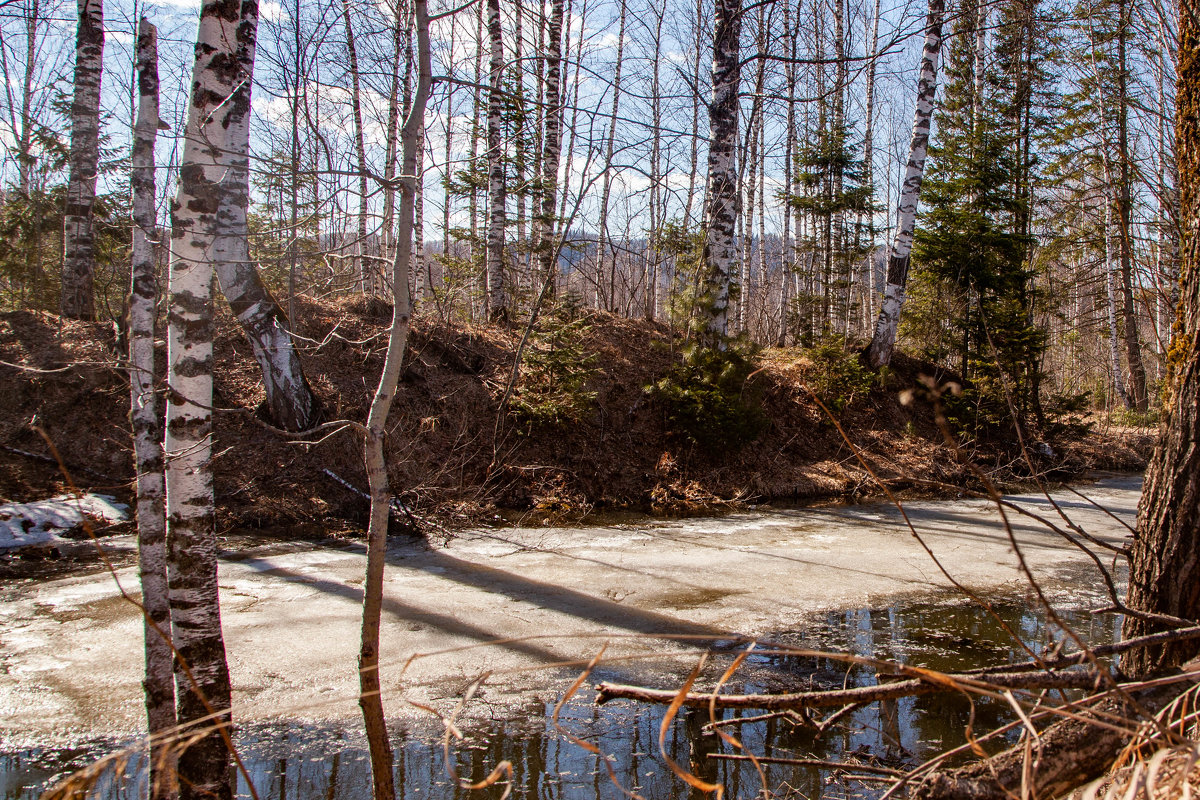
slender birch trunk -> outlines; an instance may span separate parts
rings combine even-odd
[[[541,212],[538,221],[539,228],[540,268],[541,279],[549,292],[554,293],[557,277],[555,221],[563,112],[561,86],[562,32],[564,13],[563,0],[551,0],[547,47],[545,53],[545,90],[544,135],[541,160],[542,174]]]
[[[597,257],[598,261],[598,284],[602,286],[605,266],[608,259],[610,238],[608,228],[608,210],[611,193],[612,164],[615,144],[615,135],[620,104],[621,86],[627,5],[626,0],[620,0],[617,39],[616,61],[614,66],[613,95],[610,118],[603,146],[604,150],[602,189],[599,210],[599,221]],[[616,256],[614,252],[609,267],[608,292],[606,311],[617,312],[616,285]]]
[[[425,111],[431,84],[431,54],[427,0],[412,0],[416,26],[418,70],[416,89],[402,132],[402,157],[397,247],[392,279],[394,290],[393,316],[383,370],[369,412],[364,443],[364,456],[371,500],[368,533],[368,558],[365,582],[361,638],[359,658],[360,699],[368,738],[372,769],[374,800],[395,800],[395,790],[392,771],[393,759],[384,713],[379,672],[380,630],[388,524],[391,499],[384,448],[388,416],[396,392],[407,341],[411,314],[408,274],[411,268],[418,166],[422,145]]]
[[[479,166],[478,145],[482,128],[480,119],[482,103],[481,87],[483,82],[482,59],[484,48],[483,32],[484,28],[484,2],[476,3],[476,16],[474,78],[472,113],[472,125],[469,146],[469,161],[471,175],[475,174]],[[468,205],[470,240],[470,259],[474,269],[477,264],[476,259],[479,252],[479,205],[478,190],[473,180],[469,188]],[[488,304],[487,268],[474,274],[482,277],[480,292],[485,310]],[[472,301],[469,311],[473,317],[476,305]]]
[[[352,22],[349,0],[342,0],[342,10],[351,79],[351,107],[354,128],[353,132],[357,159],[359,199],[357,240],[354,249],[354,273],[358,291],[364,291],[367,272],[363,255],[368,233],[368,170],[366,158],[361,103],[360,77],[356,42]]]
[[[701,60],[703,29],[703,0],[696,0],[695,15],[695,34],[692,75],[696,78],[697,84],[692,94],[692,113],[690,147],[690,164],[688,172],[688,187],[685,199],[684,222],[686,228],[691,226],[693,199],[695,195],[695,181],[699,166],[699,144],[701,93],[698,83],[701,72]]]
[[[865,183],[874,193],[874,174],[873,161],[874,155],[875,91],[878,51],[878,37],[881,5],[880,0],[875,0],[869,37],[869,62],[867,66],[866,86],[863,161]],[[868,212],[868,233],[870,240],[866,258],[866,297],[865,304],[866,326],[875,315],[876,284],[875,267],[875,245],[872,212]]]
[[[217,546],[213,514],[212,454],[213,356],[213,268],[244,257],[248,127],[251,76],[245,70],[246,36],[252,41],[257,22],[257,3],[245,0],[237,14],[222,0],[206,0],[201,8],[178,194],[172,206],[173,219],[168,342],[168,383],[171,393],[166,415],[166,487],[172,639],[188,670],[176,672],[178,721],[183,725],[228,726],[231,691],[220,619],[217,574]],[[232,800],[230,776],[230,755],[219,732],[211,731],[185,749],[178,761],[181,800]],[[199,723],[215,711],[219,716]]]
[[[486,274],[487,294],[487,315],[492,322],[507,322],[509,314],[507,290],[505,277],[506,175],[502,134],[502,91],[504,56],[499,0],[487,0],[487,23],[490,45],[490,73],[488,109],[487,158],[489,170],[489,193],[490,215],[487,238]]]
[[[926,158],[937,83],[937,69],[941,46],[944,0],[930,0],[929,5],[914,120],[908,160],[897,209],[897,228],[889,259],[884,296],[872,341],[865,354],[868,363],[875,368],[889,364],[896,338],[902,305],[904,301],[920,190]]]
[[[398,0],[394,10],[392,33],[392,56],[385,136],[385,151],[382,216],[380,232],[381,245],[380,252],[382,259],[386,262],[391,260],[395,243],[393,239],[393,225],[395,209],[395,175],[398,146],[398,134],[400,114],[400,92],[401,80],[400,63],[402,55],[402,25]],[[376,275],[373,268],[372,291],[384,292],[382,274]]]
[[[33,99],[33,81],[36,67],[37,41],[41,7],[40,0],[32,0],[25,22],[26,35],[25,61],[23,68],[20,118],[20,127],[17,140],[18,150],[17,160],[19,189],[25,197],[29,197],[32,187],[31,170],[36,162],[32,152],[34,128]]]
[[[134,222],[132,236],[131,291],[129,301],[129,350],[132,424],[136,465],[137,523],[140,580],[144,613],[145,699],[150,745],[150,798],[164,800],[172,795],[173,766],[168,761],[169,750],[161,737],[176,726],[173,655],[166,637],[170,635],[170,609],[168,591],[162,426],[156,399],[154,344],[158,294],[158,281],[154,245],[156,239],[155,172],[154,146],[159,125],[157,29],[143,18],[138,25],[137,62],[139,104],[134,133],[131,182]]]
[[[99,157],[99,118],[104,39],[102,0],[77,0],[78,16],[73,97],[71,107],[71,143],[69,161],[70,166],[64,213],[64,226],[61,313],[67,318],[95,319],[94,282],[95,263],[93,218]]]
[[[712,87],[713,99],[709,109],[710,141],[708,163],[708,181],[705,212],[706,228],[703,256],[707,308],[706,345],[724,349],[724,338],[727,334],[730,281],[737,257],[735,231],[739,213],[739,196],[737,160],[740,65],[741,0],[716,0],[713,45]]]

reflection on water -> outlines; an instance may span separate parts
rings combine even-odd
[[[906,601],[887,606],[830,614],[800,630],[782,633],[775,640],[814,649],[841,650],[948,671],[1027,657],[993,617],[964,602]],[[757,756],[835,760],[847,757],[882,767],[902,769],[961,742],[972,709],[966,699],[958,695],[935,695],[872,705],[848,716],[820,737],[787,719],[777,718],[728,728]],[[617,800],[626,795],[609,781],[606,767],[594,756],[555,732],[550,717],[554,706],[538,704],[522,719],[473,725],[450,753],[460,777],[481,782],[501,759],[513,762],[513,797],[532,800]],[[371,783],[365,738],[353,728],[278,725],[246,727],[237,736],[241,753],[262,800],[370,800]],[[585,690],[562,710],[562,726],[605,752],[622,786],[652,800],[683,800],[701,796],[673,775],[659,753],[658,738],[664,709],[618,700],[596,708]],[[751,763],[705,757],[710,752],[737,752],[704,731],[708,712],[683,712],[669,730],[664,744],[670,757],[704,779],[725,785],[727,797],[754,797],[763,786]],[[751,657],[729,690],[756,691],[868,685],[888,679],[869,667],[848,667],[839,661],[764,654]],[[396,733],[396,788],[400,798],[500,797],[499,785],[472,793],[461,789],[448,777],[438,733],[424,728]],[[4,800],[32,800],[52,781],[119,747],[117,742],[94,742],[76,749],[0,751],[0,788]],[[764,764],[768,789],[782,797],[833,798],[878,796],[885,782],[850,780],[828,769],[787,764]],[[1035,652],[1043,649],[1062,634],[1047,627],[1043,613],[1031,609],[1032,598],[1008,597],[993,607]],[[104,800],[137,800],[144,795],[144,759],[133,758],[120,776],[108,775],[97,791]],[[1107,642],[1118,636],[1120,620],[1077,611],[1059,612],[1086,641]],[[978,700],[974,710],[974,731],[985,731],[1011,720],[1012,712],[1002,704]],[[754,713],[725,711],[723,718]],[[244,782],[239,782],[239,794],[249,796]]]

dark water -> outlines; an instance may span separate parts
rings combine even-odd
[[[1024,652],[991,616],[974,605],[954,600],[924,600],[830,614],[800,630],[780,633],[774,640],[796,646],[845,651],[948,671],[1027,658]],[[904,769],[963,741],[972,706],[960,695],[937,695],[872,705],[851,715],[821,736],[781,718],[727,728],[758,756],[836,760],[849,756],[883,768]],[[503,759],[513,764],[513,797],[534,800],[613,800],[625,797],[597,757],[557,733],[550,721],[553,705],[537,703],[520,719],[464,725],[466,740],[451,747],[451,760],[460,778],[479,782]],[[237,737],[239,748],[261,800],[371,800],[371,781],[364,737],[352,728],[277,725],[242,728]],[[666,709],[619,700],[597,707],[586,689],[562,710],[562,727],[599,747],[606,754],[620,784],[650,800],[682,800],[698,795],[672,773],[659,752],[659,728]],[[876,684],[873,667],[848,667],[840,661],[765,654],[752,656],[729,685],[732,691],[777,691]],[[476,791],[461,789],[448,775],[438,730],[423,728],[395,733],[397,795],[406,799],[501,796],[500,785]],[[682,712],[664,738],[668,755],[707,780],[724,784],[727,797],[755,797],[763,786],[751,763],[703,758],[704,752],[736,752],[699,729],[709,721],[707,712]],[[0,790],[4,800],[31,800],[57,779],[128,743],[93,742],[68,750],[0,751]],[[812,798],[877,797],[887,783],[851,779],[829,769],[785,764],[764,764],[767,788],[779,797]],[[1029,596],[992,598],[996,611],[1030,648],[1038,652],[1060,636]],[[1084,640],[1099,643],[1115,640],[1120,620],[1087,614],[1088,592],[1078,589],[1062,594],[1061,614]],[[95,793],[106,800],[138,800],[144,793],[144,759],[135,755],[118,775],[111,769]],[[1010,721],[1013,715],[1006,705],[979,699],[974,706],[974,731],[978,734]],[[707,687],[730,659],[718,657]],[[249,797],[245,782],[239,779],[239,795]]]

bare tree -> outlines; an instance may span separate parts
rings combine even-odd
[[[705,216],[706,226],[703,259],[708,309],[706,339],[710,345],[720,347],[727,332],[731,275],[737,259],[735,229],[739,214],[738,166],[737,162],[740,66],[741,0],[716,0],[713,41],[712,101],[709,107],[710,136]]]
[[[865,354],[868,363],[875,368],[889,364],[895,343],[902,306],[904,302],[919,196],[927,153],[931,122],[937,85],[937,70],[941,46],[944,0],[930,0],[926,25],[926,34],[922,57],[918,90],[908,161],[897,208],[897,229],[889,257],[885,291],[873,338]]]
[[[168,590],[162,425],[156,397],[154,345],[156,313],[159,294],[154,242],[158,239],[155,206],[155,142],[159,125],[157,29],[143,18],[138,25],[137,56],[139,103],[134,139],[131,182],[133,209],[131,288],[128,310],[131,411],[136,468],[139,571],[145,617],[144,632],[145,666],[144,690],[150,741],[150,797],[161,800],[171,795],[166,743],[162,737],[176,725],[172,656],[169,642],[170,614]]]
[[[61,311],[64,316],[81,319],[93,319],[95,315],[94,284],[95,263],[93,217],[99,161],[99,125],[101,81],[103,69],[104,24],[102,0],[77,0],[78,16],[74,89],[71,107],[71,138],[70,171],[64,215],[64,231]]]

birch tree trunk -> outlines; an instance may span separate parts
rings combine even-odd
[[[235,104],[245,106],[247,113],[228,117],[224,140],[229,150],[217,158],[227,160],[231,171],[222,180],[225,188],[216,196],[223,205],[217,219],[226,249],[225,257],[214,259],[213,264],[220,287],[249,342],[263,377],[267,417],[279,427],[292,432],[304,431],[316,423],[320,414],[320,405],[306,379],[290,333],[288,317],[266,288],[250,256],[247,225],[249,162],[249,112],[258,18],[257,4],[246,1],[242,7],[236,54],[239,73],[248,77],[233,87]]]
[[[564,13],[563,0],[551,0],[547,46],[545,54],[545,90],[544,135],[541,160],[542,172],[541,212],[538,219],[539,231],[538,235],[541,280],[552,294],[555,290],[557,275],[555,222],[563,111],[561,84],[562,32]]]
[[[1182,325],[1173,344],[1160,437],[1147,472],[1131,554],[1128,605],[1135,609],[1190,619],[1200,619],[1200,464],[1200,450],[1195,446],[1200,434],[1200,21],[1200,4],[1195,0],[1181,0],[1179,7],[1179,43],[1176,128],[1183,250],[1179,319]],[[1122,672],[1137,677],[1180,665],[1197,654],[1196,641],[1130,651],[1122,660]],[[1157,625],[1126,615],[1123,636],[1127,638],[1153,632]]]
[[[874,112],[878,49],[878,37],[881,5],[880,0],[875,0],[871,22],[868,53],[870,60],[867,66],[863,158],[864,183],[874,192]],[[872,214],[868,211],[868,231],[870,239],[865,262],[866,282],[866,295],[865,302],[866,326],[875,315],[876,283],[874,227]]]
[[[872,340],[865,354],[867,362],[875,368],[889,364],[895,343],[908,275],[920,187],[922,182],[937,84],[937,70],[941,46],[944,0],[930,0],[929,4],[913,128],[907,165],[898,203],[896,233],[889,257],[884,296]]]
[[[604,170],[599,211],[597,261],[597,284],[602,287],[605,265],[608,261],[610,240],[608,228],[608,210],[611,194],[612,163],[614,152],[616,127],[620,104],[621,86],[627,5],[626,0],[620,0],[616,58],[614,67],[613,94],[610,118],[603,145],[604,157],[602,164]],[[613,252],[609,269],[608,294],[604,309],[615,313],[617,309],[616,286],[616,254]]]
[[[710,135],[705,217],[706,227],[702,262],[706,271],[704,285],[708,307],[705,335],[705,345],[723,349],[728,326],[730,280],[736,261],[735,230],[739,214],[739,196],[737,160],[740,62],[741,0],[716,0],[713,38],[712,101],[709,110]]]
[[[352,22],[349,0],[342,0],[342,10],[351,79],[351,107],[354,128],[353,133],[357,160],[359,199],[357,236],[354,251],[355,256],[354,267],[355,280],[359,291],[365,290],[367,272],[363,258],[363,254],[368,232],[368,172],[365,149],[361,103],[360,78],[356,43]]]
[[[487,0],[487,23],[490,45],[490,71],[487,138],[488,150],[490,219],[488,225],[486,261],[487,313],[492,322],[507,322],[509,312],[506,282],[504,272],[505,252],[506,204],[505,166],[502,133],[502,89],[504,54],[499,0]]]
[[[139,569],[144,614],[145,700],[150,737],[150,797],[155,800],[171,797],[172,770],[162,736],[176,725],[173,655],[166,637],[170,635],[170,611],[168,594],[162,425],[155,394],[154,341],[158,294],[158,282],[154,247],[156,228],[154,148],[159,121],[157,49],[157,29],[145,19],[140,19],[137,44],[137,64],[139,104],[134,133],[131,184],[134,221],[132,236],[131,291],[129,301],[129,351],[132,425],[135,456]]]
[[[379,675],[380,628],[388,524],[391,500],[384,449],[387,419],[396,391],[407,341],[411,314],[409,275],[413,258],[413,241],[418,162],[422,149],[425,110],[431,83],[431,54],[427,0],[413,0],[418,50],[418,76],[415,94],[402,130],[402,155],[397,246],[392,278],[394,293],[393,315],[383,370],[369,412],[364,443],[364,458],[369,483],[370,501],[367,562],[359,659],[360,698],[369,744],[375,800],[395,800],[392,770],[393,758],[385,720]]]
[[[104,39],[102,0],[77,0],[78,16],[74,89],[71,107],[71,139],[68,182],[64,212],[64,225],[61,312],[66,318],[95,319],[94,284],[95,265],[93,217],[99,157],[99,118]]]
[[[390,262],[395,244],[393,240],[393,229],[395,198],[394,182],[398,147],[398,135],[400,112],[400,88],[401,80],[400,67],[402,48],[402,25],[398,3],[394,9],[392,32],[392,55],[385,136],[385,153],[382,218],[380,238],[381,242],[380,255],[384,262]],[[384,291],[382,276],[372,268],[371,291]]]
[[[231,691],[220,619],[217,574],[217,548],[213,514],[212,454],[213,356],[213,268],[245,256],[245,218],[224,220],[244,208],[247,152],[243,151],[251,103],[241,51],[257,23],[257,4],[246,0],[238,10],[221,0],[206,0],[201,7],[178,193],[172,207],[173,226],[169,292],[168,383],[171,393],[166,414],[168,569],[173,641],[187,670],[180,664],[176,675],[178,720],[181,725],[228,726]],[[232,800],[229,767],[230,757],[219,731],[213,730],[182,751],[178,764],[181,800]],[[199,723],[215,711],[218,717]]]
[[[688,186],[685,198],[684,221],[685,227],[690,227],[692,218],[692,206],[695,193],[695,181],[699,165],[699,143],[701,92],[698,84],[701,71],[701,58],[703,31],[703,0],[696,0],[695,15],[695,32],[692,75],[696,76],[697,84],[692,95],[692,113],[690,145],[690,164],[688,172]]]

